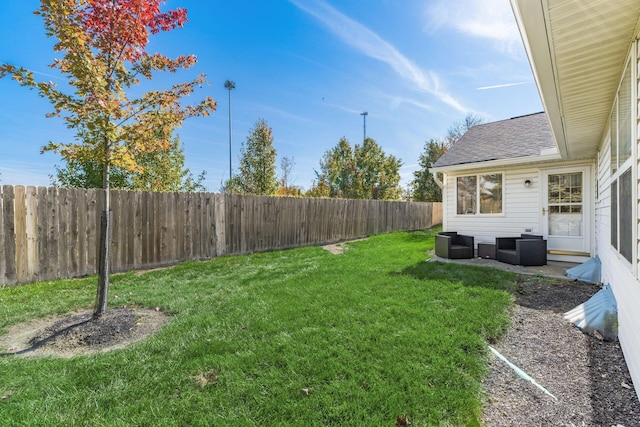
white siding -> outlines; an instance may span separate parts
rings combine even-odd
[[[473,235],[476,242],[489,241],[494,241],[495,237],[508,236],[518,236],[522,233],[540,234],[541,191],[540,182],[540,171],[538,167],[530,166],[508,169],[483,170],[457,174],[448,173],[445,180],[446,188],[446,195],[444,199],[443,226],[444,230],[452,230],[464,234]],[[460,176],[484,173],[500,173],[504,174],[503,211],[502,215],[456,215],[456,178]],[[532,181],[532,185],[527,188],[523,183],[528,179]]]
[[[637,261],[633,267],[618,254],[616,250],[611,245],[611,201],[610,197],[611,173],[610,156],[611,144],[608,131],[601,144],[599,149],[598,170],[597,174],[598,184],[598,192],[596,202],[596,229],[597,253],[602,262],[602,283],[610,283],[617,301],[618,309],[619,335],[621,345],[636,391],[640,396],[640,327],[640,283],[637,277]],[[636,142],[633,152],[635,160],[633,174],[636,184],[636,188],[633,196],[638,206],[638,165],[640,161],[638,154],[640,150]],[[636,141],[638,137],[640,122],[637,108],[635,108],[633,114],[637,124],[635,131]],[[636,239],[640,240],[640,232],[636,222],[636,230],[630,231],[635,233]],[[634,76],[636,76],[636,88],[638,87],[637,68],[634,67]],[[636,218],[639,210],[636,206]],[[635,95],[637,100],[637,90]]]

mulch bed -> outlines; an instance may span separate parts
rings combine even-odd
[[[122,348],[147,338],[158,330],[170,320],[170,316],[162,313],[160,309],[148,309],[136,307],[120,307],[110,309],[98,319],[94,319],[92,311],[86,311],[58,316],[40,318],[12,326],[6,335],[0,337],[0,349],[9,350],[0,354],[0,356],[17,355],[27,357],[62,357],[66,358]]]
[[[492,356],[489,375],[484,384],[486,398],[483,420],[486,426],[640,426],[640,402],[636,394],[618,342],[605,342],[592,335],[585,334],[562,318],[564,313],[587,300],[599,290],[599,286],[568,280],[543,278],[539,276],[521,276],[513,314],[511,327],[504,338],[491,345],[510,361],[532,377],[547,390],[557,397],[557,401],[529,382],[522,379],[502,361]]]

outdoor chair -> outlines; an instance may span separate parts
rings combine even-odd
[[[547,241],[541,236],[527,234],[523,234],[519,237],[496,237],[496,260],[514,265],[527,266],[539,266],[547,264]]]
[[[473,258],[474,254],[474,237],[470,236],[460,235],[455,232],[440,232],[435,237],[435,252],[438,257],[452,259],[466,259]]]

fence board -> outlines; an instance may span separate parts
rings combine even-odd
[[[157,193],[110,190],[113,218],[111,257],[111,271],[118,271],[156,267],[193,259],[208,259],[219,256],[331,243],[386,232],[428,228],[442,221],[442,204],[369,200],[353,200],[251,196],[205,193]],[[0,186],[0,281],[1,286],[40,280],[82,276],[97,273],[99,246],[100,217],[103,203],[103,190],[93,190],[12,186]]]
[[[3,191],[5,197],[3,210],[5,229],[4,259],[5,267],[5,283],[10,284],[16,284],[16,244],[14,220],[15,220],[14,212],[15,196],[14,188],[10,186],[5,186]]]
[[[98,270],[98,259],[99,253],[97,250],[99,243],[99,236],[100,224],[99,220],[101,208],[100,199],[102,194],[102,190],[96,190],[92,189],[87,191],[87,211],[86,215],[87,219],[86,229],[87,235],[87,261],[85,274],[96,274]]]
[[[220,195],[209,193],[200,193],[200,196],[203,200],[203,208],[201,216],[205,218],[205,223],[201,230],[202,237],[205,247],[201,255],[200,259],[212,258],[224,254],[225,231],[224,222],[224,210],[221,214],[218,209],[218,203],[220,199]],[[222,232],[222,236],[218,235]]]
[[[136,212],[137,206],[135,202],[135,193],[131,191],[126,191],[124,199],[125,205],[123,214],[126,215],[127,228],[125,231],[127,240],[125,257],[126,259],[126,270],[135,269],[135,239],[138,232],[138,226],[135,221],[136,217]]]
[[[79,217],[79,202],[84,199],[82,193],[82,189],[69,189],[69,203],[68,207],[69,213],[68,221],[69,225],[69,240],[68,244],[69,264],[69,271],[74,272],[80,272],[79,254],[81,251],[79,239],[80,226]]]
[[[75,246],[74,226],[75,206],[74,194],[76,190],[71,188],[67,189],[62,189],[64,193],[63,200],[63,204],[59,216],[61,232],[63,235],[60,249],[63,253],[64,265],[64,278],[74,271],[74,263],[77,268],[77,260],[74,260],[75,256],[74,250]]]
[[[149,256],[150,256],[148,265],[152,268],[160,264],[159,261],[160,243],[159,220],[158,215],[155,213],[160,210],[159,205],[159,195],[150,193],[149,204],[149,215],[148,219],[149,223]]]
[[[151,247],[152,245],[150,220],[151,210],[151,197],[152,193],[148,192],[143,192],[141,195],[141,242],[142,247],[141,250],[141,266],[147,266],[151,264]]]
[[[27,250],[27,271],[28,281],[37,281],[40,268],[39,261],[38,234],[38,209],[37,191],[36,187],[30,186],[26,188],[26,228]]]
[[[16,267],[15,276],[17,282],[25,282],[29,280],[27,271],[28,271],[27,243],[26,218],[27,214],[26,209],[26,191],[24,186],[16,186],[14,196],[14,222],[15,244],[15,259]]]
[[[5,226],[4,217],[5,219],[4,210],[5,196],[3,187],[4,186],[0,185],[0,248],[5,248],[5,235],[7,235],[7,231],[5,230]],[[6,277],[6,267],[7,263],[5,257],[5,250],[3,249],[0,253],[0,286],[3,286],[7,284]],[[11,240],[8,236],[7,239]]]
[[[87,190],[83,189],[76,189],[75,209],[76,227],[75,226],[76,240],[76,253],[77,271],[79,275],[86,275],[87,267],[87,248],[88,250],[86,229],[87,225]]]
[[[116,272],[120,271],[119,268],[122,262],[121,257],[122,250],[121,249],[122,242],[121,241],[120,212],[121,214],[119,192],[115,191],[111,191],[109,197],[109,208],[112,213],[111,220],[111,235],[110,258],[110,272]]]

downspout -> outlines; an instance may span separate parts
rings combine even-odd
[[[439,178],[437,174],[437,172],[432,172],[431,174],[435,182],[442,191],[444,189],[444,185],[442,181]],[[443,175],[444,177],[444,172]]]
[[[442,211],[442,230],[446,230],[446,212],[444,200],[445,200],[445,187],[443,181],[439,179],[438,172],[432,172],[431,174],[435,183],[441,190],[442,195],[442,199],[443,201],[441,202],[442,206],[441,213]],[[445,174],[443,171],[443,180],[445,180]]]

